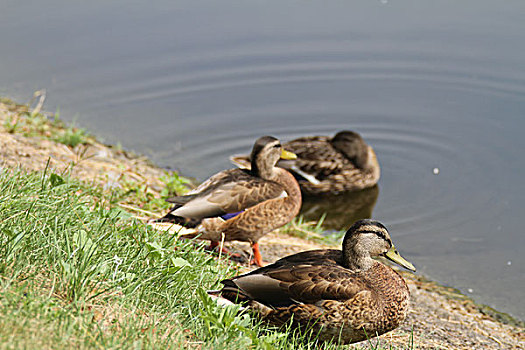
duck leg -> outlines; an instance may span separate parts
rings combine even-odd
[[[210,241],[210,245],[205,248],[207,250],[219,253],[219,251],[226,256],[229,257],[235,261],[241,261],[243,260],[243,256],[239,253],[234,253],[232,252],[228,249],[223,246],[221,248],[220,243],[221,242],[215,241]]]
[[[220,242],[216,241],[210,241],[210,245],[205,249],[212,251],[219,251],[219,247],[221,252],[231,258],[242,258],[240,253],[233,253],[224,247],[220,247]],[[264,264],[258,243],[254,243],[251,245],[253,252],[253,257],[250,263],[263,268]]]
[[[259,267],[263,267],[264,265],[262,258],[261,252],[260,251],[258,242],[254,242],[256,243],[253,243],[251,247],[252,247],[254,257],[250,263],[253,264],[253,263]]]
[[[221,248],[220,246],[220,242],[218,241],[210,241],[210,245],[205,249],[212,251],[218,251],[220,250],[216,248],[220,247],[221,252],[229,256],[232,256],[236,254],[233,254],[227,249],[223,246]]]

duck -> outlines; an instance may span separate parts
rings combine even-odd
[[[260,267],[264,265],[258,242],[264,235],[290,222],[299,212],[302,201],[301,191],[295,177],[286,170],[275,166],[279,159],[294,159],[296,155],[284,149],[278,139],[272,136],[262,136],[256,140],[252,148],[250,169],[242,169],[236,168],[222,171],[212,176],[186,195],[173,197],[167,200],[175,205],[165,216],[155,221],[172,223],[181,225],[185,228],[182,238],[195,238],[211,241],[210,248],[223,248],[218,242],[227,241],[242,241],[250,243],[253,253],[253,263]]]
[[[304,195],[316,196],[327,194],[337,195],[342,193],[361,190],[376,185],[380,177],[380,166],[376,155],[372,147],[367,144],[357,132],[346,130],[336,133],[334,137],[324,136],[309,136],[298,138],[288,142],[283,145],[286,149],[296,154],[297,159],[280,161],[277,165],[291,171],[297,179]],[[233,163],[240,167],[249,167],[248,155],[235,155],[230,158]]]
[[[398,327],[404,320],[408,312],[410,293],[406,283],[399,273],[374,257],[383,257],[411,271],[415,271],[415,267],[401,256],[395,248],[387,229],[381,222],[370,219],[356,221],[347,231],[342,242],[342,250],[330,249],[305,251],[285,257],[272,264],[221,282],[224,286],[219,290],[208,291],[209,295],[221,305],[234,304],[242,304],[273,325],[278,326],[288,325],[296,329],[310,332],[321,341],[331,341],[341,344],[354,343],[386,333]]]

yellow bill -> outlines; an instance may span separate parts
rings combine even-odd
[[[387,259],[392,261],[407,269],[415,272],[416,268],[409,262],[402,257],[397,251],[393,245],[392,246],[384,255]]]
[[[287,151],[283,149],[281,155],[281,159],[289,160],[296,159],[297,159],[297,155],[289,151]]]

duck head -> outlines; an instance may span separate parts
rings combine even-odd
[[[277,138],[270,136],[263,136],[256,140],[250,156],[251,162],[251,172],[255,175],[265,179],[271,179],[273,173],[273,169],[278,161],[281,159],[296,159],[297,157],[294,153],[284,150],[280,142]]]
[[[368,270],[374,263],[373,257],[382,256],[411,271],[416,271],[415,267],[398,253],[393,244],[388,231],[386,227],[378,221],[367,219],[359,220],[350,227],[346,233],[343,242],[343,263],[350,269],[355,271],[359,270],[364,271]]]

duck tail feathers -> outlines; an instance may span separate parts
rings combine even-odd
[[[216,302],[218,306],[225,307],[233,305],[239,305],[225,298],[221,295],[222,290],[210,290],[206,292],[210,297],[210,298]],[[241,306],[240,310],[244,310],[246,308]]]

